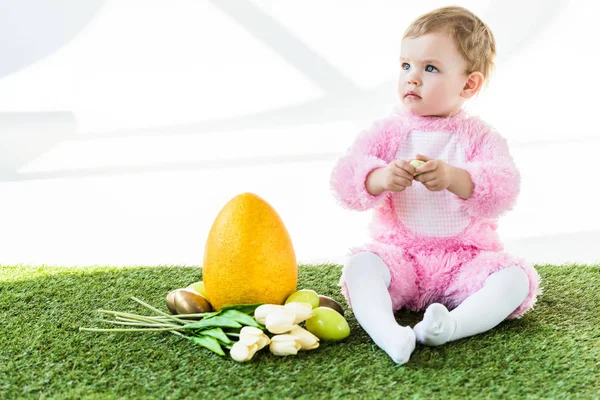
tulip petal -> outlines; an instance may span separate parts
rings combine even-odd
[[[253,344],[255,345],[248,346],[249,356],[248,355],[248,360],[252,358],[254,355],[259,349],[257,344]]]
[[[289,310],[295,313],[296,317],[294,321],[295,325],[305,321],[313,316],[312,307],[310,304],[306,303],[295,302],[292,302],[285,304],[284,309]]]
[[[295,325],[289,334],[297,337],[297,341],[301,346],[301,350],[309,350],[317,348],[319,345],[319,338],[307,330],[297,325]]]
[[[264,325],[267,316],[274,311],[282,309],[283,307],[282,305],[268,304],[263,304],[255,309],[254,313],[254,317],[257,322]]]
[[[260,329],[252,326],[245,326],[241,329],[240,334],[245,335],[255,335],[259,336],[265,333]]]
[[[263,334],[263,338],[262,336],[259,341],[255,344],[258,346],[258,350],[259,350],[270,344],[270,340],[269,337]]]
[[[258,342],[259,342],[261,338],[260,336],[250,335],[240,335],[239,339],[239,343],[241,343],[245,346],[250,346],[254,345]]]
[[[267,315],[265,323],[267,328],[271,333],[278,334],[284,333],[290,331],[293,327],[296,316],[293,312],[287,309],[280,309],[273,312]]]
[[[270,350],[272,354],[280,356],[292,355],[296,355],[301,346],[297,341],[296,337],[288,334],[278,335],[271,338]]]
[[[239,342],[235,342],[230,350],[230,355],[235,361],[242,362],[248,361],[250,359],[249,357],[250,353],[248,347]]]

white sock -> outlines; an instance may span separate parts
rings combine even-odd
[[[442,304],[436,303],[432,304],[427,308],[423,320],[414,327],[417,339],[421,343],[432,346],[437,346],[445,343],[474,335],[490,330],[499,324],[524,302],[529,292],[529,280],[527,275],[519,266],[512,266],[503,269],[489,276],[481,289],[467,298],[456,308],[450,312]]]
[[[410,327],[403,327],[396,322],[388,289],[391,278],[388,269],[379,256],[369,252],[362,252],[354,255],[349,259],[344,268],[344,274],[353,311],[358,322],[378,346],[383,350],[398,364],[403,364],[407,362],[415,347],[416,339],[414,332]]]

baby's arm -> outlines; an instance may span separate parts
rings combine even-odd
[[[331,174],[331,186],[340,203],[348,208],[356,210],[364,210],[377,206],[386,196],[384,191],[374,195],[368,192],[366,185],[367,176],[374,170],[386,167],[394,157],[395,148],[391,140],[398,135],[399,126],[392,118],[388,118],[375,123],[368,129],[361,132],[353,144],[344,155],[338,160]]]
[[[461,198],[466,200],[472,196],[473,192],[473,187],[474,185],[470,174],[466,170],[456,167],[451,166],[450,169],[450,184],[447,190],[453,193]]]
[[[457,193],[456,194],[463,198],[463,205],[470,214],[476,217],[487,218],[497,218],[513,207],[520,189],[520,175],[510,154],[507,142],[503,137],[493,131],[489,131],[473,147],[473,152],[469,161],[456,167],[468,173],[473,184],[471,197],[466,198]],[[462,184],[458,190],[466,189],[467,184]]]

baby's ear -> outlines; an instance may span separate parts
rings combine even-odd
[[[481,72],[475,71],[476,72],[471,72],[468,76],[460,96],[467,99],[470,98],[479,92],[484,82],[484,78]]]

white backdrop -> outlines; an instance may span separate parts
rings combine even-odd
[[[347,248],[365,241],[370,214],[346,211],[337,207],[328,187],[329,174],[336,159],[369,121],[387,112],[394,102],[400,38],[407,24],[418,15],[447,2],[425,1],[414,4],[392,0],[362,1],[129,1],[25,1],[0,5],[0,230],[0,264],[184,264],[201,265],[206,235],[217,212],[232,197],[247,190],[259,194],[277,209],[289,230],[300,262],[342,262]],[[597,7],[589,1],[472,1],[454,2],[474,10],[493,28],[498,44],[497,69],[487,90],[467,107],[494,125],[507,139],[524,178],[518,206],[500,222],[500,233],[508,249],[536,263],[600,262],[600,213],[597,209],[600,133],[595,121],[600,76],[594,69],[600,62],[594,31]]]

